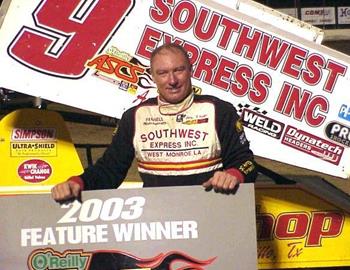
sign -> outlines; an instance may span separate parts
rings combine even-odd
[[[283,24],[291,24],[291,20],[279,20],[279,28],[250,15],[249,9],[230,8],[226,0],[224,4],[207,0],[180,1],[176,0],[158,1],[105,0],[93,1],[28,1],[12,0],[0,31],[0,71],[2,78],[0,86],[119,119],[125,110],[158,94],[149,71],[149,58],[153,49],[166,42],[177,42],[188,50],[193,66],[193,84],[197,94],[207,94],[216,96],[233,104],[241,115],[245,109],[256,113],[255,118],[245,123],[247,136],[256,155],[338,177],[347,178],[350,174],[350,149],[341,145],[337,149],[325,133],[329,123],[336,121],[345,124],[338,116],[339,109],[350,105],[350,97],[348,93],[350,77],[348,69],[350,57],[283,30]],[[329,8],[309,8],[304,10],[305,19],[321,18],[334,21],[334,10]],[[284,138],[289,137],[287,126],[296,129],[301,137],[295,143],[305,145],[306,149],[285,143]],[[336,161],[328,162],[333,154]],[[277,125],[280,130],[274,134]],[[248,1],[243,1],[247,8]]]
[[[348,243],[350,236],[350,214],[324,198],[307,190],[301,186],[294,185],[280,186],[265,186],[261,185],[256,187],[257,231],[259,269],[294,268],[331,267],[350,266],[350,247]]]
[[[230,195],[206,191],[200,186],[192,187],[153,188],[82,192],[82,203],[76,202],[70,205],[61,206],[53,201],[49,195],[28,195],[0,197],[0,210],[3,216],[17,215],[15,219],[1,219],[0,226],[2,233],[0,249],[7,251],[0,254],[0,260],[3,268],[12,269],[48,270],[65,269],[93,270],[108,269],[210,269],[256,269],[257,265],[255,218],[254,184],[245,184],[240,186],[236,194]]]
[[[305,8],[301,8],[301,20],[311,24],[314,25],[324,25],[335,24],[335,7],[309,7]]]
[[[68,177],[82,173],[83,168],[78,155],[72,142],[67,128],[63,119],[59,114],[55,112],[36,109],[22,109],[13,112],[2,118],[0,122],[0,160],[1,168],[0,194],[42,193],[48,193],[52,186],[68,179]]]
[[[338,17],[338,24],[350,24],[350,6],[345,6],[341,7],[337,7]]]

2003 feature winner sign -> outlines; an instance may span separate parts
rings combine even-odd
[[[149,58],[153,49],[166,42],[176,42],[188,49],[193,67],[193,83],[198,93],[215,95],[234,104],[240,112],[255,154],[324,173],[347,178],[350,172],[349,136],[350,132],[349,114],[350,98],[346,91],[349,87],[349,57],[318,44],[291,34],[239,11],[239,3],[231,8],[223,1],[139,0],[62,1],[56,0],[28,1],[12,0],[0,31],[0,71],[2,75],[1,86],[80,108],[119,118],[126,109],[156,94],[155,86],[151,79],[149,68]],[[342,130],[329,129],[329,124],[335,121],[340,123]],[[287,19],[280,24],[290,24]]]
[[[228,267],[236,269],[257,269],[257,251],[255,219],[254,184],[245,184],[240,186],[237,193],[229,195],[206,191],[201,187],[182,187],[137,189],[83,192],[82,203],[77,202],[61,207],[51,199],[49,195],[28,195],[0,197],[0,211],[5,216],[15,213],[17,218],[1,220],[0,225],[2,233],[0,245],[1,252],[0,258],[3,269],[24,269],[28,264],[29,270],[77,269],[81,270],[124,269],[224,269]]]

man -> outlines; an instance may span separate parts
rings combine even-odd
[[[72,177],[65,182],[57,185],[52,190],[52,197],[57,201],[62,201],[79,196],[82,190],[117,188],[123,181],[134,158],[138,160],[138,168],[144,187],[187,185],[201,185],[205,188],[213,188],[217,191],[224,192],[233,191],[241,182],[253,182],[257,174],[253,156],[239,120],[237,113],[232,105],[215,97],[204,95],[194,95],[191,82],[192,67],[186,51],[181,46],[174,44],[166,44],[153,51],[150,61],[152,77],[157,86],[159,94],[157,98],[152,98],[126,111],[120,120],[117,132],[111,144],[106,150],[103,156],[92,166],[86,169],[82,175]]]

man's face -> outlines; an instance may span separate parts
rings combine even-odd
[[[153,79],[157,86],[159,93],[160,99],[163,101],[174,104],[178,103],[184,100],[189,94],[192,90],[191,79],[191,67],[187,61],[185,57],[179,50],[175,49],[164,49],[154,56],[152,63],[152,75]]]

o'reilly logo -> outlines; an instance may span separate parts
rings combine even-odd
[[[330,122],[326,127],[325,132],[327,137],[332,140],[336,142],[344,145],[349,147],[350,145],[350,127],[344,125],[337,122]]]
[[[36,250],[29,256],[28,261],[28,265],[30,270],[51,270],[68,269],[85,270],[89,264],[92,254],[90,253],[86,253],[81,250],[70,250],[63,253],[57,252],[50,248],[45,249],[40,249]]]
[[[242,113],[242,121],[244,126],[271,137],[277,139],[279,139],[281,136],[284,128],[284,124],[253,111],[246,109],[244,109]]]

